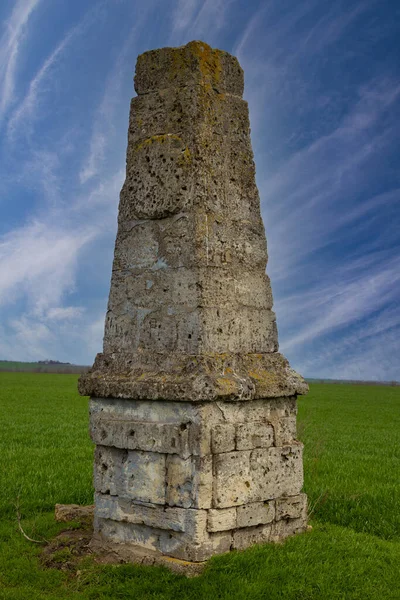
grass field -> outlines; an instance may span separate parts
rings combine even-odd
[[[212,559],[201,577],[188,580],[160,568],[131,566],[99,566],[86,558],[75,570],[65,571],[42,567],[39,559],[40,547],[24,539],[18,529],[15,505],[18,496],[23,527],[31,537],[49,539],[65,527],[54,522],[53,511],[55,502],[87,504],[92,502],[91,472],[92,466],[92,447],[88,437],[87,399],[78,397],[76,390],[77,376],[0,372],[0,599],[14,600],[63,599],[212,600],[400,599],[400,388],[313,384],[309,395],[299,400],[299,434],[305,445],[305,490],[309,496],[313,530],[279,545],[260,546]]]

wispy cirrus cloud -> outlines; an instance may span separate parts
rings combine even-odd
[[[400,86],[395,82],[372,81],[368,87],[361,90],[359,100],[334,131],[320,137],[309,145],[290,155],[270,177],[259,176],[261,195],[267,220],[270,225],[271,246],[279,249],[279,262],[272,259],[270,270],[275,278],[285,277],[288,269],[302,258],[333,242],[344,230],[363,216],[380,209],[383,204],[394,209],[399,195],[398,188],[371,195],[371,186],[376,174],[368,167],[393,146],[397,137],[396,127],[385,125],[386,114],[400,101]],[[291,244],[286,246],[278,241],[290,238]],[[364,228],[368,221],[363,221]]]
[[[5,31],[0,40],[0,121],[2,120],[10,105],[16,101],[14,94],[16,85],[15,81],[19,55],[27,30],[27,25],[32,13],[39,5],[42,0],[18,0],[15,4],[10,16],[5,24]]]
[[[63,227],[61,223],[56,225],[60,215],[54,215],[54,219],[35,220],[8,233],[0,239],[0,304],[8,304],[17,300],[22,296],[28,299],[29,310],[41,315],[47,310],[58,306],[65,293],[71,292],[74,287],[74,273],[80,250],[93,239],[94,232],[91,228],[85,229]]]
[[[242,0],[177,0],[172,3],[107,1],[100,29],[97,5],[83,0],[81,22],[72,11],[62,38],[51,42],[46,59],[32,76],[23,100],[15,94],[19,61],[23,62],[22,43],[28,27],[21,20],[17,61],[11,69],[14,90],[3,116],[10,117],[0,164],[1,197],[5,206],[22,204],[19,222],[13,213],[7,235],[0,237],[0,265],[7,264],[10,272],[0,266],[0,297],[3,319],[0,328],[0,355],[13,358],[51,357],[88,363],[100,348],[116,224],[118,195],[124,175],[127,117],[136,55],[146,49],[200,40],[237,53],[245,72],[245,96],[249,103],[258,179],[270,254],[268,269],[272,281],[282,348],[296,368],[308,375],[395,379],[398,351],[399,319],[395,309],[399,291],[398,209],[400,182],[395,165],[400,95],[397,74],[385,49],[383,62],[375,61],[376,45],[394,26],[380,27],[377,0],[333,4],[325,0],[259,2],[257,7]],[[33,1],[15,3],[20,7],[37,5]],[[25,213],[25,191],[32,205]],[[84,67],[80,63],[83,49],[87,50]],[[10,152],[15,153],[4,168]]]
[[[393,314],[393,307],[400,297],[398,227],[398,212],[400,204],[400,179],[393,174],[388,158],[395,152],[399,131],[397,117],[400,100],[400,85],[391,68],[382,70],[349,87],[319,89],[319,83],[329,65],[328,47],[341,46],[359,19],[366,18],[374,3],[354,2],[345,12],[334,6],[318,16],[319,3],[304,2],[289,13],[276,11],[271,3],[262,4],[237,39],[235,47],[246,73],[246,96],[249,101],[257,168],[257,175],[268,242],[270,258],[267,269],[272,281],[282,349],[296,366],[310,376],[317,372],[331,377],[361,376],[365,378],[393,378],[399,367],[393,333],[398,324]],[[380,358],[371,370],[373,352],[368,345],[368,330],[384,344],[376,353]],[[261,31],[270,31],[269,35],[261,36]],[[298,125],[307,122],[308,129]],[[382,181],[385,170],[389,177]]]
[[[22,125],[31,122],[35,114],[40,111],[41,96],[49,92],[49,88],[44,84],[49,77],[54,76],[54,71],[67,49],[74,40],[85,33],[102,14],[101,9],[106,5],[106,0],[103,0],[94,7],[88,10],[86,14],[75,26],[71,27],[56,47],[45,60],[39,70],[30,82],[27,93],[21,102],[13,112],[8,122],[7,129],[8,138],[12,140],[17,135],[22,133],[26,136],[26,128],[21,128]]]
[[[145,6],[134,8],[134,25],[124,40],[105,83],[103,95],[94,115],[88,153],[83,159],[79,175],[80,184],[85,184],[98,175],[101,170],[107,155],[110,155],[110,148],[116,132],[115,123],[116,112],[120,109],[120,101],[122,92],[124,77],[128,80],[133,74],[127,71],[130,57],[137,54],[141,39],[151,16],[157,8],[157,1],[149,0]]]
[[[201,0],[178,0],[173,15],[172,30],[172,34],[175,34],[176,32],[180,32],[191,26],[196,16],[201,9]]]
[[[387,306],[395,303],[400,291],[400,255],[393,258],[378,253],[362,261],[356,259],[352,262],[348,262],[344,268],[340,266],[331,270],[329,279],[296,297],[288,297],[280,302],[280,311],[286,327],[292,331],[291,335],[286,340],[284,346],[289,351],[321,336],[344,328],[351,324],[359,322]],[[392,319],[393,315],[391,310],[383,313]],[[304,314],[308,317],[305,321],[301,318]],[[296,306],[296,313],[292,310]],[[360,265],[365,264],[364,268]]]
[[[95,113],[93,121],[89,150],[82,163],[79,175],[80,183],[85,184],[99,173],[107,153],[110,149],[110,140],[115,133],[115,129],[113,125],[113,118],[118,105],[121,92],[122,78],[125,69],[127,57],[131,51],[133,43],[143,21],[141,20],[135,27],[124,43],[122,48],[116,60],[112,70],[107,79],[102,99]]]
[[[169,44],[178,45],[186,43],[194,39],[202,39],[211,43],[216,34],[226,26],[229,14],[237,0],[187,0],[179,0],[172,15],[171,33],[169,39]]]

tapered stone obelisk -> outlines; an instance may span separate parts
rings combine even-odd
[[[303,481],[302,446],[296,439],[296,396],[307,392],[307,386],[279,352],[270,281],[265,273],[267,253],[252,151],[247,103],[243,99],[243,72],[236,58],[198,41],[182,47],[149,51],[138,57],[135,79],[136,97],[132,100],[129,125],[126,178],[120,197],[118,228],[102,355],[97,355],[93,368],[80,379],[80,393],[91,396],[90,429],[96,447],[94,473],[95,495],[95,535],[106,544],[136,553],[157,557],[163,555],[198,563],[214,554],[247,547],[253,543],[278,540],[306,528],[306,497],[301,492]]]

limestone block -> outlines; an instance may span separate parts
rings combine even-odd
[[[291,395],[291,396],[284,398],[272,398],[270,401],[270,413],[271,423],[283,417],[297,417],[297,401],[296,396]]]
[[[142,347],[139,351],[120,351],[116,348],[110,353],[99,353],[91,370],[79,379],[79,390],[82,395],[89,395],[100,398],[120,398],[146,400],[162,400],[187,402],[189,397],[191,402],[217,401],[233,401],[237,402],[292,397],[296,393],[307,393],[308,387],[302,378],[291,369],[287,360],[278,352],[261,354],[257,353],[244,354],[220,353],[211,352],[191,355],[181,352],[167,351],[169,342],[176,347],[176,329],[171,341],[160,331],[159,338],[164,340],[164,351],[159,351],[154,346],[146,350]],[[153,314],[147,322],[144,318],[144,325],[153,327]],[[200,320],[203,314],[195,312],[190,314]],[[225,370],[229,365],[234,373],[229,373]],[[221,385],[221,381],[229,382],[229,386]],[[200,331],[203,335],[203,326],[202,322]],[[279,411],[285,413],[287,409]]]
[[[263,525],[241,529],[236,530],[233,534],[233,548],[235,549],[242,550],[252,545],[257,544],[265,543],[271,540],[271,524],[266,524],[268,525]]]
[[[288,417],[281,417],[278,419],[272,421],[275,433],[275,446],[283,446],[292,444],[296,439],[296,432],[297,428],[296,423],[296,416],[295,415]]]
[[[201,420],[202,412],[204,408],[191,402],[169,402],[146,400],[138,400],[114,398],[91,398],[89,406],[90,420],[91,424],[98,426],[101,422],[102,418],[109,419],[124,420],[151,423],[151,422],[167,424],[188,425],[194,422],[199,423]]]
[[[241,96],[243,92],[243,72],[236,58],[225,52],[211,48],[203,42],[193,41],[186,45],[178,48],[164,48],[160,50],[150,51],[140,55],[137,62],[135,78],[135,89],[138,94],[145,94],[162,89],[199,85],[215,88],[221,93],[226,92]]]
[[[304,521],[307,517],[307,496],[304,494],[299,494],[299,495],[288,497],[281,497],[276,500],[276,520],[285,519],[293,519],[302,518]]]
[[[126,225],[118,230],[115,249],[113,267],[113,275],[115,279],[111,280],[110,299],[113,303],[118,302],[118,294],[119,290],[114,290],[114,285],[120,287],[122,284],[121,279],[115,277],[119,270],[128,269],[134,272],[143,269],[153,270],[159,258],[159,229],[156,222],[152,221],[135,220],[131,222],[129,227]],[[121,302],[126,299],[120,295]]]
[[[213,505],[217,508],[222,508],[235,506],[243,504],[249,501],[250,491],[252,483],[252,478],[250,468],[250,451],[237,451],[214,455],[214,482]]]
[[[275,519],[275,510],[274,501],[268,502],[254,502],[237,507],[237,527],[250,527],[270,523]]]
[[[127,451],[126,458],[121,464],[121,482],[118,488],[118,494],[124,497],[130,498],[138,501],[159,504],[164,504],[166,496],[165,484],[166,468],[166,455],[152,452],[132,451]]]
[[[95,498],[96,506],[96,513],[97,517],[136,524],[144,525],[158,529],[166,530],[185,533],[188,536],[196,537],[201,532],[206,532],[207,511],[196,509],[186,509],[178,507],[158,506],[159,505],[148,506],[136,503],[136,502],[126,498],[100,494],[96,494]]]
[[[229,255],[226,255],[227,261],[221,261],[221,265],[217,266],[212,266],[199,268],[198,273],[198,280],[199,296],[202,306],[209,308],[217,306],[220,307],[238,307],[247,306],[251,308],[268,309],[272,309],[272,296],[267,290],[271,288],[266,274],[246,269],[234,269],[229,261]]]
[[[167,485],[166,501],[169,506],[180,506],[186,508],[192,507],[193,501],[193,486],[192,475],[193,471],[192,458],[183,459],[176,455],[167,456],[167,477],[166,481]]]
[[[297,443],[296,445],[288,446],[281,448],[257,449],[252,451],[250,460],[252,477],[251,496],[254,501],[258,501],[275,498],[285,495],[289,496],[298,494],[302,488],[303,482],[302,445]]]
[[[236,507],[232,508],[218,509],[209,509],[208,511],[207,530],[210,532],[216,532],[235,529],[237,526],[237,520]]]
[[[155,91],[151,94],[140,95],[131,99],[128,135],[127,164],[132,164],[136,158],[135,150],[138,144],[161,133],[166,135],[179,133],[191,151],[188,157],[192,157],[192,153],[195,149],[194,144],[198,130],[195,124],[205,117],[206,106],[201,101],[197,88],[186,87],[167,91],[163,90]]]
[[[84,523],[90,523],[93,521],[94,509],[94,505],[83,506],[75,504],[55,504],[55,520],[59,522],[80,521]]]
[[[240,272],[246,268],[251,272],[264,271],[267,261],[265,235],[261,220],[247,221],[242,218],[235,220],[222,219],[215,215],[210,215],[208,211],[198,211],[195,216],[195,235],[194,244],[196,251],[196,259],[198,267],[226,267],[227,265],[236,272]]]
[[[190,425],[182,424],[149,423],[125,420],[103,419],[91,424],[91,436],[94,443],[124,449],[164,453],[176,453],[182,456],[188,456],[192,453],[189,447],[189,429]]]
[[[253,422],[248,423],[243,423],[236,426],[236,450],[249,450],[257,448],[267,448],[273,445],[274,441],[274,432],[273,427],[269,424],[261,422]]]
[[[214,555],[227,552],[231,549],[232,543],[232,532],[218,532],[199,537],[194,542],[188,536],[180,534],[164,534],[160,535],[159,544],[160,550],[164,553],[179,559],[197,562],[204,561]]]
[[[203,457],[208,456],[211,452],[211,433],[210,429],[212,424],[212,422],[209,423],[203,419],[201,423],[191,423],[188,427],[189,436],[189,440],[188,444],[190,449],[193,456],[199,456]],[[185,456],[182,454],[183,458]]]
[[[159,531],[148,526],[119,521],[115,521],[108,519],[96,518],[96,532],[100,534],[102,538],[113,542],[139,545],[143,548],[155,551],[159,550]]]
[[[213,454],[235,450],[235,426],[232,424],[220,424],[214,426],[212,430],[211,445],[211,449]]]
[[[210,533],[209,538],[209,542],[207,550],[209,553],[209,555],[214,555],[224,553],[229,551],[232,547],[233,537],[231,532],[225,531],[227,532],[220,532]]]
[[[148,138],[138,143],[130,151],[135,153],[135,159],[127,164],[126,179],[121,191],[119,210],[119,219],[125,221],[135,219],[160,219],[169,217],[190,207],[192,201],[193,175],[191,153],[182,137],[176,133],[167,134],[163,133]]]
[[[111,448],[100,446],[95,447],[94,466],[94,487],[96,491],[107,494],[116,495],[120,481],[120,465],[122,458],[121,451]]]
[[[185,536],[181,534],[169,533],[163,532],[159,537],[159,550],[164,554],[182,560],[196,562],[201,562],[207,559],[210,555],[206,549],[206,545],[204,541],[193,543]]]
[[[166,484],[167,486],[166,499],[167,504],[171,506],[180,506],[186,508],[210,508],[212,499],[212,484],[213,480],[212,471],[212,456],[198,457],[191,457],[184,459],[176,455],[168,455],[167,460],[167,469]]]
[[[235,403],[229,402],[216,402],[215,404],[221,413],[224,421],[237,424],[253,422],[264,422],[268,423],[278,421],[281,417],[296,416],[296,397],[279,397],[277,398],[267,398]],[[225,369],[230,367],[228,360],[224,367]],[[256,376],[263,376],[260,374]]]
[[[129,306],[137,308],[142,307],[150,307],[154,309],[161,309],[165,307],[173,307],[177,309],[193,309],[197,307],[199,302],[199,295],[197,287],[195,274],[185,267],[173,268],[166,267],[149,271],[142,270],[139,274],[133,269],[129,272],[119,270],[113,271],[113,286],[109,301],[109,309],[117,313]]]
[[[207,518],[206,511],[189,509],[187,512],[186,523],[186,530],[184,534],[172,532],[167,533],[163,532],[159,538],[159,548],[161,552],[184,560],[199,561],[205,560],[206,556],[206,549],[209,539],[206,529]]]
[[[138,504],[131,500],[114,496],[100,494],[96,494],[95,498],[96,506],[96,515],[101,518],[111,519],[117,521],[125,521],[130,523],[141,524],[151,527],[176,531],[185,531],[185,526],[186,510],[177,508],[166,508],[163,506],[147,506]]]
[[[293,519],[282,519],[273,523],[271,531],[271,541],[278,542],[283,540],[290,536],[303,532],[307,531],[307,521],[303,518],[297,518]]]
[[[217,352],[248,353],[255,352],[257,348],[261,353],[274,352],[277,348],[276,317],[272,310],[247,307],[242,307],[240,317],[234,307],[228,308],[209,308],[201,310],[204,332],[202,350],[206,352]]]

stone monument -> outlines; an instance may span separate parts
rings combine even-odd
[[[303,481],[302,446],[296,439],[296,396],[307,392],[307,385],[278,351],[277,331],[269,279],[266,274],[267,252],[251,144],[247,103],[243,99],[243,72],[236,58],[201,42],[192,42],[183,47],[154,50],[138,56],[134,86],[138,95],[131,102],[125,182],[120,196],[118,227],[102,354],[98,354],[90,372],[80,378],[79,393],[90,396],[90,431],[96,446],[94,472],[95,500],[95,536],[103,542],[136,553],[198,562],[231,549],[243,549],[255,543],[279,540],[307,528],[306,496],[301,493]]]

